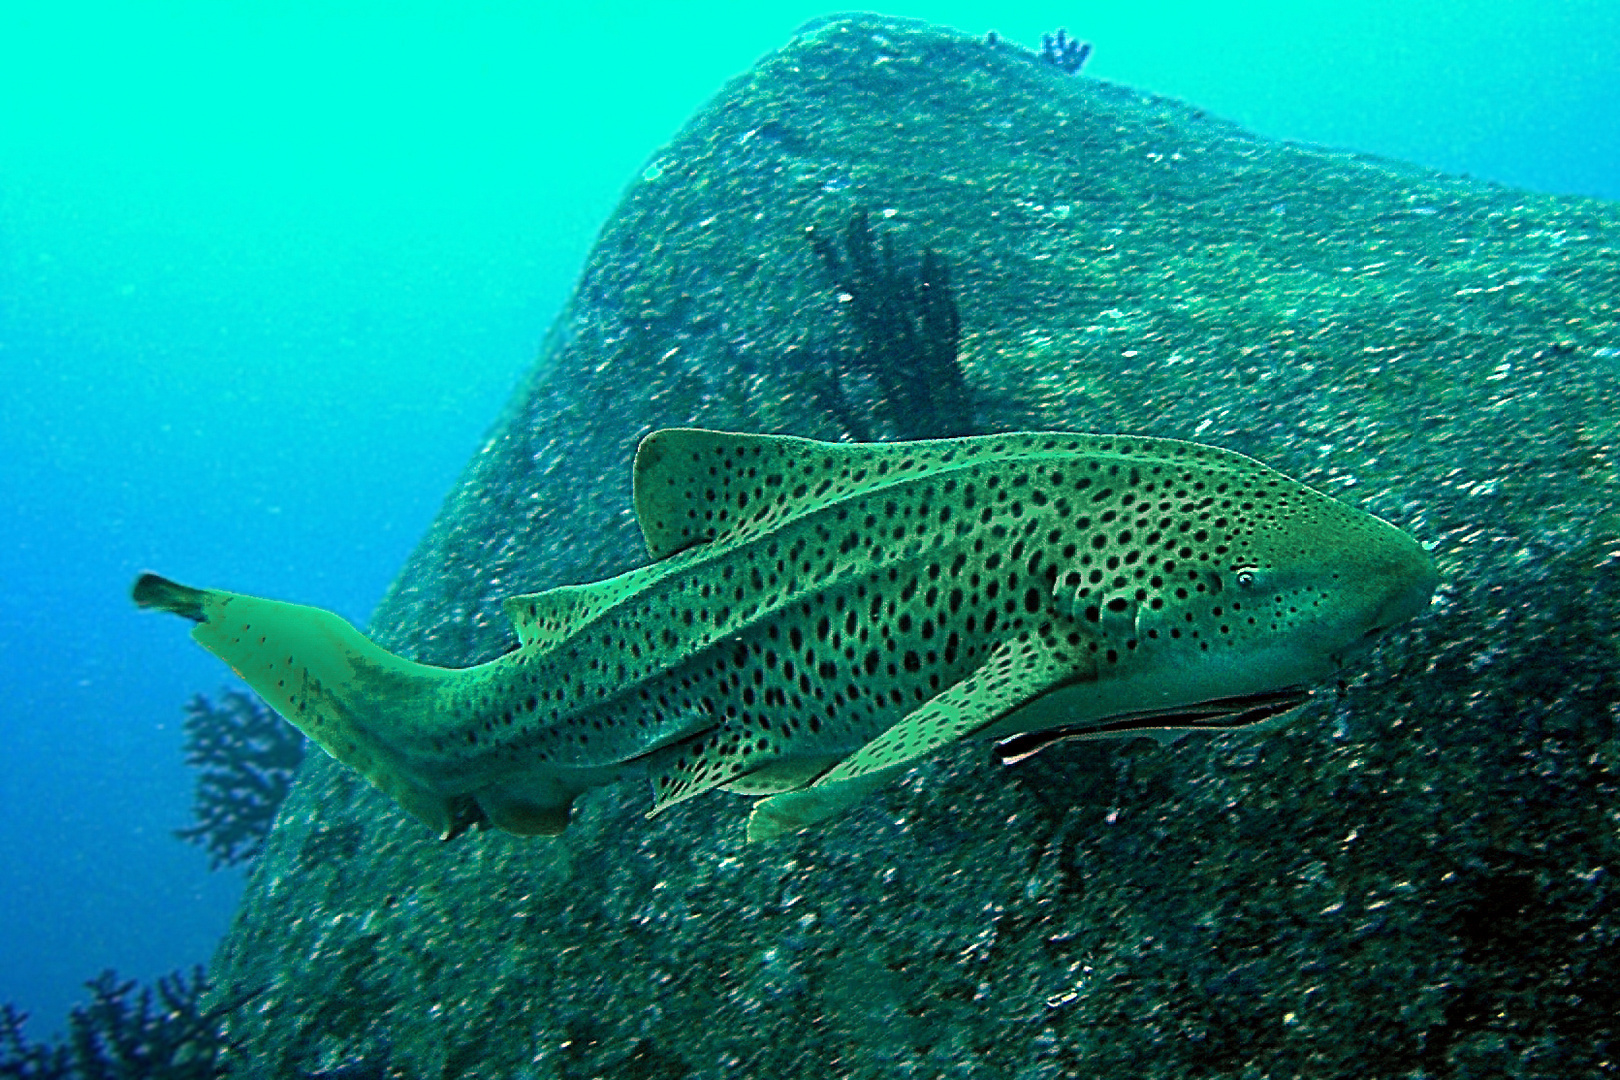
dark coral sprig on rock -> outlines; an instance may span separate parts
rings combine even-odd
[[[1090,54],[1092,48],[1091,43],[1068,37],[1066,29],[1061,28],[1054,34],[1044,34],[1042,40],[1041,61],[1058,67],[1067,74],[1076,74],[1083,66]]]
[[[176,836],[205,848],[209,852],[212,870],[249,861],[258,855],[304,755],[304,737],[255,697],[241,691],[225,691],[217,704],[199,693],[186,705],[186,762],[199,770],[193,808],[195,824],[175,831]]]
[[[916,266],[897,253],[890,234],[876,238],[864,211],[855,212],[842,232],[841,245],[812,226],[805,232],[858,333],[859,347],[845,352],[838,366],[842,374],[869,381],[877,394],[871,410],[889,420],[896,440],[963,436],[974,431],[974,412],[959,361],[960,317],[952,294],[949,263],[934,251],[926,249]],[[844,406],[833,413],[849,412],[845,390],[834,374],[834,385],[823,396]],[[846,420],[843,425],[857,437],[865,437]]]

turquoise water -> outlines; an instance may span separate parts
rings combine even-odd
[[[0,807],[7,863],[0,887],[0,996],[33,1012],[42,1035],[103,966],[140,979],[208,958],[241,886],[169,834],[186,821],[191,778],[179,761],[181,704],[220,685],[217,667],[172,624],[136,614],[125,599],[133,574],[150,566],[185,580],[317,603],[363,622],[536,351],[599,225],[648,157],[717,87],[827,7],[777,4],[764,15],[724,6],[544,5],[283,5],[261,16],[222,13],[216,5],[74,6],[0,15],[0,375],[0,574],[8,599],[0,614],[0,724],[11,752]],[[1364,150],[1546,191],[1620,197],[1620,134],[1609,117],[1620,87],[1612,62],[1620,21],[1609,3],[1452,2],[1373,3],[1306,17],[1298,4],[1162,5],[1149,17],[1035,4],[915,4],[887,9],[1031,45],[1060,23],[1096,44],[1086,74],[1185,99],[1265,134]]]

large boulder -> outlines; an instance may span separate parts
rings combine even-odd
[[[942,755],[840,821],[771,846],[744,843],[745,800],[714,793],[647,822],[648,792],[632,785],[588,793],[560,839],[524,840],[491,830],[442,843],[347,770],[311,754],[212,970],[219,1001],[242,1000],[228,1024],[240,1076],[791,1077],[1589,1076],[1620,1068],[1620,738],[1620,324],[1620,211],[1604,202],[1528,194],[1367,157],[1259,139],[1188,106],[1068,73],[1017,48],[904,21],[854,16],[818,21],[730,85],[649,163],[606,227],[535,369],[461,479],[371,624],[380,641],[425,662],[466,666],[510,647],[502,597],[610,574],[645,560],[629,499],[630,455],[645,432],[673,424],[881,439],[920,433],[894,388],[936,385],[929,370],[872,370],[872,344],[827,255],[861,248],[860,211],[904,280],[928,249],[951,266],[969,423],[979,431],[1037,427],[1179,436],[1239,449],[1405,527],[1433,545],[1444,583],[1431,612],[1384,643],[1352,685],[1320,695],[1287,730],[1179,742],[1070,743],[1006,769],[973,744]]]

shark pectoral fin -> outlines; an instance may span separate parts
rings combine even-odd
[[[1076,659],[1026,634],[996,647],[985,664],[968,677],[950,687],[836,765],[808,787],[767,798],[754,805],[747,830],[749,840],[767,840],[798,831],[837,814],[922,758],[947,744],[974,735],[1020,705],[1074,676]]]

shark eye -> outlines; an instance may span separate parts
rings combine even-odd
[[[1255,584],[1257,575],[1257,568],[1245,566],[1237,568],[1234,572],[1234,579],[1237,585],[1242,588],[1250,588]]]

